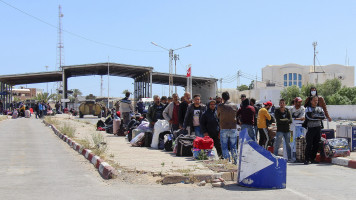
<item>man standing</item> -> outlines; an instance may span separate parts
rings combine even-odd
[[[294,101],[294,105],[291,110],[292,119],[293,119],[294,134],[296,136],[292,136],[296,138],[302,135],[303,135],[304,129],[302,126],[302,124],[305,118],[305,107],[300,104],[302,104],[302,100],[300,97],[296,97]]]
[[[203,137],[203,133],[201,132],[200,123],[200,119],[202,115],[205,111],[206,110],[206,106],[203,104],[201,104],[200,96],[199,94],[195,94],[193,98],[193,104],[189,105],[186,112],[184,121],[183,125],[183,129],[186,129],[189,125],[190,127],[191,132],[194,131],[196,136],[201,137]]]
[[[165,109],[164,108],[163,115],[164,119],[168,121],[173,132],[174,131],[179,129],[179,118],[178,120],[179,105],[180,103],[178,99],[179,99],[178,95],[175,93],[172,95],[173,101],[167,105]]]
[[[163,119],[163,114],[164,106],[160,101],[160,97],[158,95],[154,95],[153,100],[154,98],[154,103],[148,110],[147,116],[146,117],[150,124],[150,127],[153,128],[155,123],[159,120],[162,119]]]
[[[250,105],[254,107],[255,111],[254,122],[254,126],[256,141],[257,139],[257,135],[258,131],[257,124],[257,118],[259,110],[259,107],[256,106],[256,99],[252,98],[250,100]]]
[[[190,103],[191,94],[189,92],[185,92],[187,93],[184,93],[183,100],[180,104],[179,107],[179,114],[178,112],[179,118],[179,125],[181,129],[183,126],[184,121],[186,112],[188,107]]]
[[[125,96],[126,97],[120,100],[119,110],[123,119],[123,124],[126,128],[131,119],[130,114],[133,110],[132,103],[131,105],[131,100],[129,100],[130,94],[130,92],[126,92]]]
[[[255,108],[250,105],[249,99],[246,98],[242,101],[241,106],[237,112],[236,118],[240,118],[241,124],[241,130],[247,129],[248,134],[253,141],[256,141],[256,137],[255,133],[254,126]]]
[[[259,130],[260,137],[259,141],[259,145],[267,149],[267,145],[269,141],[269,137],[268,133],[267,124],[266,120],[271,120],[271,116],[268,112],[268,111],[272,106],[272,102],[268,101],[269,102],[263,103],[265,106],[265,107],[260,109],[258,113],[257,121],[257,125]]]
[[[309,105],[306,109],[306,113],[307,127],[306,139],[305,160],[304,164],[309,164],[309,162],[313,163],[317,163],[315,160],[319,145],[319,144],[321,137],[321,132],[322,120],[326,118],[324,112],[322,108],[317,106],[318,104],[318,96],[313,96],[311,98],[310,107]]]
[[[217,112],[220,123],[220,138],[222,150],[222,152],[224,159],[229,159],[230,162],[230,156],[228,148],[228,146],[230,146],[231,156],[233,159],[233,163],[237,165],[237,124],[236,117],[237,109],[237,105],[232,103],[228,101],[230,98],[229,94],[227,91],[222,93],[222,98],[223,102],[219,106],[218,104]]]
[[[208,107],[206,111],[203,114],[200,120],[200,122],[201,130],[204,135],[204,136],[208,136],[213,139],[216,150],[219,157],[220,158],[222,157],[222,153],[220,141],[219,136],[220,127],[219,126],[219,122],[216,111],[216,104],[215,100],[210,100],[208,103]]]
[[[290,137],[290,125],[292,122],[291,114],[287,108],[285,106],[285,101],[284,99],[280,99],[279,104],[280,108],[275,109],[275,120],[276,118],[277,128],[276,139],[274,143],[274,154],[278,156],[278,150],[282,141],[282,137],[283,137],[286,145],[286,149],[283,151],[287,151],[288,161],[291,161],[291,156]]]

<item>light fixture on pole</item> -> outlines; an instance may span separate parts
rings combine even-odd
[[[193,45],[189,44],[185,46],[175,49],[168,49],[157,44],[153,42],[151,42],[152,44],[165,50],[169,51],[169,96],[172,96],[173,92],[173,67],[174,51],[184,48],[192,46]]]

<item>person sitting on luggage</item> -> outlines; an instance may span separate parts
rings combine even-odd
[[[319,144],[321,137],[321,132],[322,120],[326,118],[325,114],[322,108],[317,106],[318,104],[318,100],[319,100],[318,96],[312,96],[311,99],[310,106],[307,107],[305,116],[307,121],[307,125],[306,142],[305,156],[305,160],[304,164],[315,163],[319,163],[315,161],[315,160],[319,145]]]
[[[291,114],[289,110],[285,107],[285,101],[284,99],[280,99],[279,104],[280,108],[275,109],[275,116],[277,124],[277,128],[276,139],[274,143],[274,153],[277,157],[278,153],[278,150],[282,141],[282,137],[283,137],[286,145],[286,149],[283,149],[283,151],[287,151],[288,160],[290,163],[291,159],[291,155],[290,136],[290,125],[292,122]]]
[[[208,109],[205,111],[200,119],[200,124],[201,130],[204,135],[204,136],[208,136],[213,139],[216,150],[219,157],[220,158],[222,158],[222,152],[221,145],[219,137],[220,128],[219,124],[219,120],[217,116],[216,109],[216,101],[214,100],[210,100],[208,104]]]
[[[201,137],[203,137],[203,133],[201,131],[200,123],[200,119],[202,115],[205,111],[206,110],[206,106],[203,104],[201,104],[200,96],[201,95],[198,94],[194,95],[193,100],[194,103],[189,105],[186,112],[184,121],[183,125],[183,129],[185,129],[189,126],[192,133],[194,131],[196,136]]]
[[[154,95],[153,100],[154,98],[154,103],[148,110],[147,116],[146,117],[150,124],[150,128],[153,128],[155,123],[159,120],[165,119],[163,118],[163,114],[164,106],[160,101],[160,97],[158,95]]]

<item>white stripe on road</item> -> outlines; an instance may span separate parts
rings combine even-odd
[[[292,189],[288,188],[285,189],[303,198],[310,200],[315,200],[315,199],[307,195]]]

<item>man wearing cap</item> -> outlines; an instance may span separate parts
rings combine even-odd
[[[266,120],[271,120],[271,116],[268,112],[268,110],[272,107],[272,103],[273,102],[269,101],[265,103],[262,103],[266,106],[265,107],[260,109],[258,113],[257,121],[257,125],[259,130],[260,137],[259,141],[259,145],[267,149],[267,145],[269,141],[268,131],[267,126]]]
[[[300,97],[296,97],[294,100],[294,105],[291,110],[292,120],[293,118],[293,122],[292,131],[293,129],[295,130],[294,133],[293,138],[296,138],[302,135],[304,135],[304,129],[302,126],[302,124],[305,118],[305,108],[306,107],[302,106],[302,100]]]

